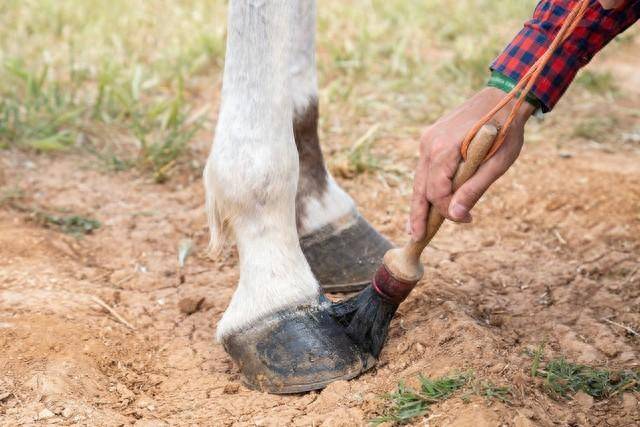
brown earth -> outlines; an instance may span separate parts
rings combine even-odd
[[[402,307],[390,328],[389,339],[377,368],[352,381],[333,383],[325,391],[292,396],[274,396],[248,390],[240,384],[237,368],[213,338],[215,326],[231,296],[238,277],[236,250],[227,250],[219,260],[206,257],[207,233],[203,208],[203,190],[199,176],[209,135],[194,147],[191,164],[164,186],[152,183],[143,175],[132,171],[117,173],[101,170],[91,158],[73,153],[53,157],[6,150],[1,158],[3,194],[20,189],[22,196],[0,207],[0,425],[58,424],[63,425],[302,425],[347,426],[363,424],[383,410],[382,394],[392,391],[400,378],[414,384],[418,373],[432,376],[472,369],[477,377],[512,387],[514,396],[510,405],[473,396],[468,404],[457,397],[431,407],[429,426],[640,425],[639,395],[630,393],[600,402],[582,398],[566,402],[552,401],[528,374],[532,360],[527,351],[547,340],[547,355],[562,355],[579,362],[608,367],[639,367],[640,340],[603,318],[640,330],[640,143],[634,137],[588,141],[563,132],[581,118],[607,113],[619,118],[616,136],[640,131],[640,83],[628,71],[638,69],[637,44],[595,64],[596,68],[611,70],[630,84],[629,95],[615,102],[572,92],[544,123],[530,126],[529,143],[517,165],[493,188],[476,209],[474,225],[445,225],[425,254],[426,277]],[[402,243],[411,177],[372,172],[339,181],[354,195],[363,213],[385,234]],[[59,208],[100,219],[102,228],[79,239],[37,222],[24,206],[48,210]],[[407,172],[415,161],[414,141],[382,140],[377,149]],[[184,239],[192,239],[194,248],[183,269],[178,270],[177,249]],[[130,329],[95,301],[97,297],[136,328]]]

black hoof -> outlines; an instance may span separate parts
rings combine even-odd
[[[277,313],[270,317],[223,339],[223,346],[239,367],[245,384],[251,388],[277,394],[299,393],[322,388],[333,381],[351,379],[374,366],[375,360],[371,355],[361,350],[346,334],[342,326],[337,323],[331,315],[329,306],[326,302],[319,307],[302,306],[290,311]]]
[[[353,292],[361,290],[369,284],[378,267],[382,264],[382,259],[384,255],[392,246],[390,242],[381,235],[358,213],[354,214],[337,224],[330,224],[315,232],[300,239],[302,250],[316,278],[321,285],[324,292]]]

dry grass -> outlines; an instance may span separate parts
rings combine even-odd
[[[84,147],[115,170],[138,166],[153,173],[158,182],[166,178],[211,109],[204,109],[196,97],[205,85],[218,85],[224,54],[226,2],[197,0],[138,2],[122,0],[74,0],[59,2],[52,0],[10,0],[0,5],[0,96],[0,147],[16,146],[45,152]],[[322,133],[337,142],[356,138],[377,122],[381,127],[366,145],[368,151],[379,138],[407,137],[483,83],[487,63],[530,10],[534,1],[496,8],[497,1],[462,1],[443,9],[441,1],[365,1],[360,0],[345,7],[343,2],[327,2],[319,6],[318,35],[319,67],[321,75]],[[361,150],[346,155],[357,173],[373,170],[374,156],[361,157]],[[484,29],[493,21],[510,22],[498,33],[489,36]],[[328,150],[342,150],[329,143]],[[445,84],[451,89],[445,91],[438,90]],[[470,7],[477,12],[471,18]]]
[[[84,148],[116,171],[135,166],[151,172],[157,181],[165,180],[186,151],[200,128],[210,132],[217,99],[211,99],[220,83],[226,26],[226,2],[198,0],[132,2],[125,0],[6,0],[0,6],[0,147],[18,147],[47,152]],[[506,3],[495,0],[466,0],[450,3],[433,0],[355,0],[346,4],[340,1],[326,1],[319,5],[318,30],[318,65],[320,73],[321,135],[326,152],[346,165],[348,173],[397,172],[379,160],[385,148],[378,141],[414,139],[426,125],[481,87],[486,79],[488,64],[531,13],[536,0]],[[597,96],[617,96],[618,89],[610,74],[591,72],[580,77],[578,87]],[[578,123],[573,136],[607,132],[607,126],[587,122]],[[364,144],[354,147],[352,143],[375,126],[377,131]]]

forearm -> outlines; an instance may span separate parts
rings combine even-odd
[[[552,109],[570,85],[579,69],[586,65],[598,51],[640,18],[640,0],[631,0],[618,9],[605,10],[597,0],[592,0],[587,12],[574,32],[554,53],[530,92],[541,101],[543,111],[548,111]],[[524,27],[491,66],[492,70],[497,71],[513,80],[518,81],[527,72],[530,67],[545,51],[551,43],[571,9],[578,0],[543,0],[538,3],[531,20],[525,23]]]

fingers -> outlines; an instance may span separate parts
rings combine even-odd
[[[523,143],[524,125],[533,112],[533,106],[523,105],[507,133],[505,143],[498,152],[481,167],[474,176],[453,194],[453,178],[460,162],[460,144],[467,131],[505,96],[501,90],[493,88],[485,88],[457,108],[440,119],[426,130],[421,138],[420,149],[420,160],[415,174],[409,226],[413,239],[418,240],[424,237],[429,210],[433,209],[444,217],[457,222],[470,222],[472,218],[470,211],[490,185],[498,179],[516,159]],[[499,124],[503,124],[514,105],[507,105],[493,117]]]
[[[428,128],[421,138],[420,151],[420,157],[414,179],[413,194],[411,204],[411,211],[409,223],[410,234],[415,241],[421,240],[426,233],[426,224],[430,209],[435,209],[444,217],[448,217],[448,209],[452,195],[452,179],[457,167],[460,157],[458,145],[449,139],[438,138]]]
[[[486,191],[499,177],[503,175],[516,158],[512,158],[511,153],[506,150],[502,150],[480,167],[476,173],[458,189],[452,197],[448,209],[448,217],[454,221],[467,223],[472,221],[471,210]]]
[[[444,217],[448,217],[448,209],[452,195],[452,180],[458,166],[460,158],[459,145],[456,141],[448,140],[444,141],[433,141],[431,151],[431,161],[428,168],[428,173],[426,189],[427,198],[434,208]]]

